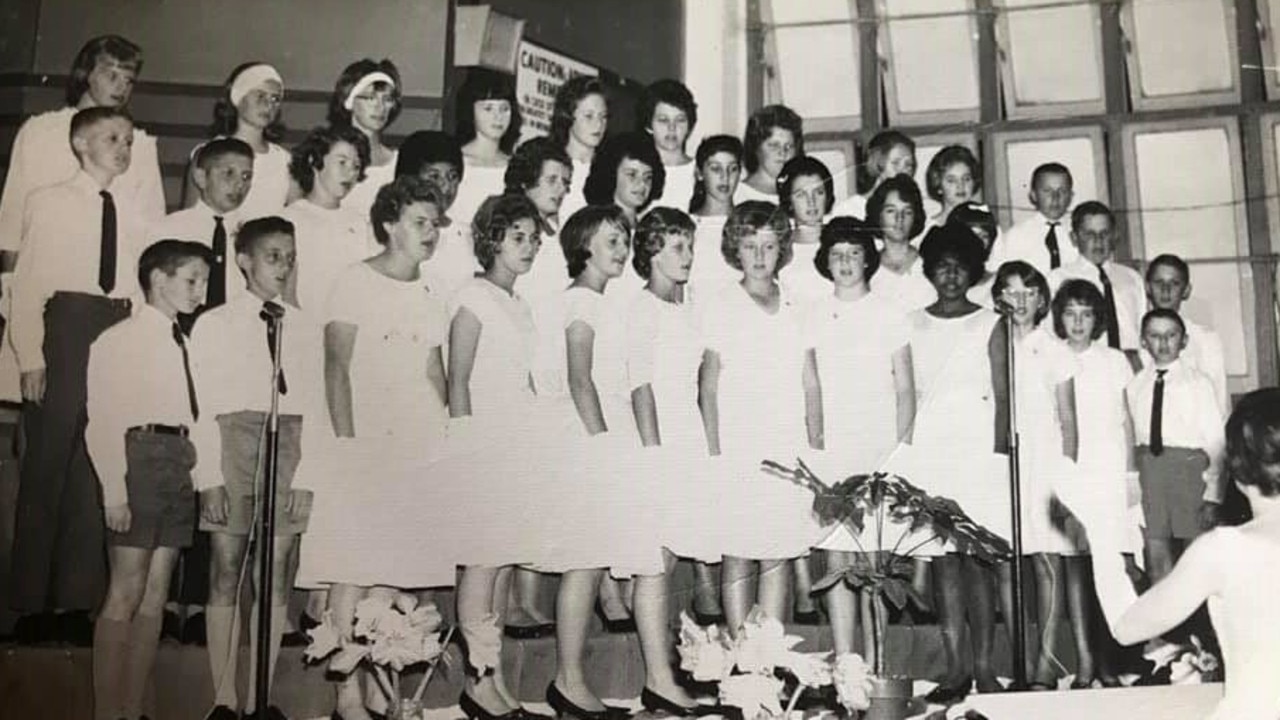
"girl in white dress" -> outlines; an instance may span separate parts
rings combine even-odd
[[[317,128],[294,148],[290,164],[290,175],[306,195],[287,207],[281,214],[295,225],[297,249],[297,266],[285,298],[311,313],[325,307],[335,278],[350,265],[367,257],[370,250],[366,234],[369,217],[358,213],[344,201],[364,176],[363,170],[368,159],[368,146],[364,136],[349,128]]]
[[[971,279],[982,274],[982,243],[962,227],[948,226],[934,229],[920,246],[923,269],[936,289],[936,301],[907,315],[917,400],[911,447],[898,451],[884,469],[909,479],[933,495],[953,498],[971,518],[999,535],[1008,537],[1007,434],[1008,393],[1005,366],[1005,334],[998,315],[966,299]],[[928,699],[933,702],[951,702],[966,696],[976,679],[979,692],[995,691],[1000,688],[992,665],[995,595],[990,570],[968,556],[946,551],[948,547],[924,546],[917,553],[934,555],[931,565],[937,608],[947,660],[947,674]],[[972,652],[974,676],[967,675],[962,655]],[[970,626],[971,647],[962,643],[965,622]],[[901,177],[888,180],[876,193],[901,180],[910,180]],[[885,273],[882,265],[875,278]]]
[[[364,58],[347,66],[339,76],[329,102],[328,121],[332,128],[346,127],[355,129],[366,137],[369,148],[369,159],[362,182],[353,190],[347,203],[362,216],[366,216],[379,189],[393,180],[396,163],[396,150],[386,145],[383,140],[384,131],[395,121],[401,110],[400,74],[394,63],[386,59],[380,61]]]
[[[737,189],[735,196],[735,204],[750,200],[778,203],[777,188],[777,178],[786,162],[804,153],[803,136],[803,122],[800,116],[791,109],[783,105],[768,105],[753,113],[747,124],[743,138],[745,168],[747,176]]]
[[[926,170],[926,188],[929,198],[941,204],[941,210],[929,220],[929,227],[945,224],[951,211],[961,204],[977,198],[981,193],[982,174],[980,163],[971,149],[961,145],[950,145],[939,150],[931,160]]]
[[[1032,689],[1056,688],[1058,609],[1062,604],[1063,555],[1075,555],[1082,549],[1067,533],[1060,518],[1055,521],[1052,500],[1053,488],[1077,481],[1075,462],[1079,450],[1074,376],[1077,366],[1070,350],[1041,322],[1049,315],[1050,295],[1046,278],[1030,264],[1012,260],[1001,265],[993,285],[993,298],[1009,311],[1015,342],[1015,399],[1020,462],[1023,553],[1033,556],[1037,589],[1040,642]],[[1087,642],[1087,637],[1077,638],[1077,643]]]
[[[665,186],[665,169],[651,139],[643,133],[625,133],[608,139],[601,145],[592,162],[591,171],[584,188],[584,195],[588,203],[594,205],[614,205],[621,208],[634,228],[638,222],[640,214],[661,195]],[[632,268],[628,268],[610,291],[632,297],[645,284]]]
[[[285,128],[280,118],[284,88],[282,77],[273,66],[259,62],[248,62],[235,68],[225,83],[225,92],[214,105],[212,137],[234,137],[247,143],[254,150],[253,179],[249,192],[238,210],[238,215],[246,220],[279,214],[289,200],[301,196],[301,190],[292,184],[289,171],[290,153],[277,144],[283,139]],[[198,198],[191,185],[192,179],[189,171],[184,189],[185,206],[194,205]]]
[[[779,281],[791,296],[805,306],[818,299],[830,295],[827,283],[817,271],[814,261],[819,249],[824,217],[830,213],[834,203],[834,183],[829,169],[818,159],[808,156],[799,156],[786,163],[778,177],[779,210],[790,219],[792,226],[792,261],[779,273]]]
[[[382,189],[371,211],[382,253],[347,268],[333,284],[325,333],[326,395],[334,432],[343,446],[362,446],[365,455],[391,465],[394,458],[415,454],[434,456],[443,444],[447,418],[445,373],[442,352],[447,330],[445,306],[422,282],[419,266],[430,258],[436,244],[440,201],[434,188],[415,177],[404,177]],[[337,477],[319,494],[303,570],[311,582],[332,583],[329,605],[340,632],[352,633],[356,603],[368,593],[395,594],[393,589],[452,585],[455,566],[442,554],[422,553],[418,544],[404,542],[404,535],[416,533],[420,519],[403,511],[405,500],[423,491],[410,474],[389,472],[385,477],[400,486],[369,487],[380,475]],[[344,719],[367,718],[356,674],[338,688],[337,709]]]
[[[473,278],[480,270],[475,258],[469,220],[463,223],[451,215],[463,170],[463,160],[460,147],[453,137],[441,131],[416,131],[403,141],[397,155],[395,175],[399,177],[407,175],[419,177],[436,187],[443,204],[439,222],[440,238],[431,262],[424,266],[424,273],[434,292],[448,302],[456,291]]]
[[[898,307],[869,291],[869,282],[878,270],[879,258],[871,228],[852,218],[836,217],[823,228],[820,248],[813,263],[818,272],[834,284],[834,293],[809,306],[803,326],[806,351],[806,410],[812,442],[826,450],[829,465],[841,473],[838,477],[878,471],[900,441],[909,443],[915,415],[915,390],[906,316]],[[827,604],[837,654],[852,652],[858,617],[854,591],[842,582],[827,591]],[[850,552],[832,551],[826,556],[829,569],[850,565],[853,557]]]
[[[473,223],[475,254],[485,272],[464,286],[454,297],[448,349],[449,416],[453,418],[454,454],[480,457],[483,449],[500,447],[517,456],[520,448],[537,444],[538,430],[532,376],[535,329],[531,309],[514,289],[517,278],[530,270],[540,247],[537,210],[528,199],[518,194],[491,197],[478,208]],[[510,574],[496,557],[464,565],[457,589],[457,617],[464,637],[473,649],[500,642],[498,630],[505,618]],[[507,686],[500,661],[495,667],[479,668],[474,657],[459,706],[469,718],[489,718],[519,711],[521,705]],[[520,496],[529,491],[527,478],[508,478],[509,493]],[[446,477],[455,483],[484,482],[483,478]],[[521,524],[521,518],[513,511],[504,529]],[[508,556],[531,549],[517,546],[504,548]],[[491,471],[477,464],[471,473],[478,477]]]
[[[808,447],[804,410],[804,353],[801,342],[799,309],[777,281],[777,274],[791,258],[790,227],[786,218],[770,203],[751,201],[736,206],[724,230],[723,257],[744,274],[739,284],[725,287],[702,307],[707,342],[699,377],[699,399],[710,455],[724,455],[730,467],[742,471],[745,477],[757,477],[759,461],[769,458],[791,459]],[[788,576],[786,561],[805,554],[817,536],[804,538],[804,527],[768,528],[755,524],[736,528],[737,536],[726,537],[721,588],[728,629],[737,638],[747,614],[756,603],[770,617],[783,618]],[[757,513],[783,515],[781,509],[761,507]]]
[[[1135,465],[1132,421],[1127,410],[1125,388],[1134,375],[1124,353],[1096,341],[1105,334],[1105,304],[1103,296],[1096,286],[1086,280],[1067,280],[1059,288],[1052,302],[1055,332],[1073,353],[1078,364],[1075,385],[1079,432],[1078,473],[1077,481],[1088,494],[1098,497],[1100,506],[1110,508],[1114,523],[1122,529],[1127,526],[1127,474]],[[1105,686],[1115,685],[1106,638],[1097,638],[1092,631],[1092,583],[1088,556],[1064,556],[1067,604],[1075,638],[1079,665],[1073,686],[1088,687],[1097,679]]]
[[[1063,501],[1085,525],[1094,559],[1098,597],[1114,637],[1122,644],[1134,644],[1158,637],[1181,625],[1207,601],[1210,615],[1221,646],[1225,679],[1224,694],[1208,720],[1280,717],[1280,694],[1274,681],[1275,668],[1280,664],[1280,617],[1276,604],[1280,583],[1272,570],[1280,558],[1280,389],[1268,388],[1251,392],[1238,402],[1226,425],[1227,462],[1232,479],[1248,501],[1254,519],[1238,527],[1220,527],[1203,534],[1191,544],[1168,576],[1138,597],[1123,568],[1122,552],[1127,552],[1125,534],[1112,521],[1114,509],[1105,498],[1089,493],[1082,486],[1060,492]]]
[[[666,171],[666,180],[662,194],[655,199],[655,204],[685,210],[694,189],[696,164],[686,151],[686,142],[697,122],[697,104],[687,86],[676,80],[664,79],[653,83],[647,87],[637,115],[638,127],[649,133]]]
[[[689,284],[690,294],[696,297],[711,297],[724,286],[738,282],[741,274],[724,260],[720,248],[722,242],[724,225],[734,206],[734,197],[741,178],[741,168],[744,151],[740,139],[730,135],[713,135],[702,140],[695,153],[696,183],[688,208],[697,225],[695,237],[695,254],[703,260],[694,265]]]
[[[569,192],[573,177],[573,164],[562,148],[549,138],[532,138],[519,146],[507,167],[505,178],[506,192],[522,194],[533,202],[539,213],[540,228],[544,243],[532,270],[520,280],[520,292],[536,309],[543,300],[563,292],[571,281],[559,239],[562,218],[567,219],[560,211]]]
[[[896,302],[907,312],[922,308],[933,302],[937,297],[930,280],[926,275],[920,254],[911,243],[924,230],[924,211],[920,192],[914,180],[906,175],[897,175],[881,183],[872,194],[867,203],[867,223],[876,229],[878,238],[883,244],[879,269],[872,283],[873,291]]]
[[[453,219],[469,226],[479,204],[488,197],[503,192],[505,171],[521,132],[522,120],[511,76],[483,68],[471,68],[458,93],[455,118],[454,132],[461,149],[465,167],[452,211]]]
[[[579,76],[566,81],[556,92],[549,135],[572,159],[572,185],[560,213],[566,218],[588,203],[583,193],[595,154],[604,139],[608,124],[609,110],[606,91],[601,80],[595,77]]]
[[[875,134],[868,144],[865,163],[861,168],[870,181],[864,193],[855,193],[836,204],[831,214],[852,216],[861,219],[865,219],[868,196],[885,180],[898,175],[915,176],[917,163],[915,142],[902,132],[895,130],[885,130]],[[855,173],[855,180],[861,181],[864,173]]]

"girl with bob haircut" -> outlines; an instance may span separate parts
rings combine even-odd
[[[566,217],[589,202],[582,194],[597,151],[605,137],[608,126],[609,110],[606,90],[601,79],[580,75],[565,82],[556,93],[549,133],[552,140],[572,158],[573,182],[563,210]]]
[[[740,278],[739,272],[725,262],[720,251],[725,223],[734,207],[734,199],[741,177],[741,170],[744,151],[740,139],[730,135],[712,135],[701,140],[695,154],[695,184],[689,207],[697,227],[695,238],[696,255],[704,259],[694,265],[690,285],[694,293],[710,296],[724,286],[737,282]]]
[[[592,161],[590,174],[585,181],[584,198],[592,205],[616,205],[623,209],[633,226],[638,220],[639,214],[662,194],[665,186],[666,172],[651,139],[641,133],[628,133],[606,139]]]
[[[794,261],[779,278],[803,302],[808,302],[829,294],[829,287],[812,271],[814,258],[819,248],[824,219],[834,206],[834,185],[831,173],[821,160],[808,156],[799,156],[787,162],[776,180],[779,202],[779,211],[790,219],[792,226],[792,242]]]
[[[921,255],[912,244],[925,228],[923,202],[918,188],[911,176],[897,175],[882,182],[871,195],[867,203],[867,221],[883,244],[879,268],[871,290],[893,298],[908,311],[926,306],[936,299],[936,294],[930,282]]]
[[[1074,377],[1077,366],[1070,350],[1040,324],[1049,314],[1051,298],[1047,280],[1030,263],[1012,260],[1001,265],[992,288],[993,298],[1006,312],[1015,341],[1017,382],[1013,400],[1018,424],[1022,485],[1023,549],[1033,557],[1037,587],[1040,648],[1031,688],[1048,690],[1056,686],[1056,640],[1058,625],[1056,608],[1061,606],[1063,567],[1063,555],[1076,556],[1083,549],[1051,516],[1051,498],[1055,488],[1066,482],[1075,482],[1075,468],[1079,447]],[[1074,616],[1086,611],[1078,595],[1074,608],[1067,604]],[[1087,635],[1076,639],[1078,645],[1088,645]]]
[[[562,292],[568,285],[571,278],[566,271],[566,263],[558,237],[565,217],[561,209],[570,191],[573,175],[573,164],[563,147],[547,136],[527,140],[519,146],[507,166],[504,176],[505,192],[524,195],[533,202],[539,213],[539,223],[544,243],[533,268],[521,281],[521,292],[536,308],[542,300]]]
[[[804,153],[803,138],[803,122],[799,115],[785,105],[768,105],[755,112],[749,120],[743,138],[745,168],[747,176],[739,188],[736,202],[755,200],[774,202],[778,201],[776,180],[786,162]]]
[[[513,78],[505,74],[482,68],[472,68],[458,93],[455,115],[455,135],[465,164],[454,207],[454,217],[464,223],[470,223],[475,210],[484,199],[503,190],[505,170],[520,134],[522,120],[515,94]]]
[[[980,162],[969,148],[961,145],[951,145],[943,148],[931,159],[926,171],[926,190],[929,198],[941,204],[941,210],[930,219],[930,225],[939,225],[946,222],[952,210],[960,204],[972,200],[981,194],[982,178]]]
[[[833,292],[815,301],[806,311],[803,328],[806,348],[805,379],[806,414],[810,445],[824,449],[832,464],[843,474],[877,472],[900,442],[910,443],[916,400],[906,313],[886,299],[869,291],[880,262],[873,229],[852,217],[835,217],[822,230],[820,246],[813,263],[815,270],[833,284]],[[855,590],[840,582],[825,594],[837,654],[852,652],[860,613]],[[842,548],[827,548],[828,568],[849,567],[858,548],[878,548],[876,538],[867,537]]]
[[[687,86],[677,80],[663,79],[652,83],[647,87],[637,113],[638,128],[650,135],[667,173],[665,189],[655,202],[661,205],[683,208],[695,185],[695,163],[686,150],[687,139],[697,123],[697,104]]]
[[[378,61],[365,58],[349,64],[339,76],[329,102],[328,119],[331,127],[353,127],[366,137],[369,147],[369,160],[365,168],[366,177],[347,199],[349,207],[364,215],[371,206],[378,190],[393,179],[396,162],[396,151],[383,142],[385,130],[395,121],[401,110],[401,81],[398,69],[389,59]]]
[[[1126,490],[1128,468],[1135,467],[1133,429],[1125,397],[1125,388],[1134,376],[1124,353],[1096,340],[1105,334],[1107,310],[1102,292],[1088,280],[1072,279],[1062,283],[1052,301],[1053,326],[1056,334],[1072,353],[1077,366],[1074,382],[1079,433],[1078,470],[1077,481],[1084,491],[1098,496],[1110,513],[1114,524],[1125,528],[1128,516]],[[1078,665],[1073,687],[1112,686],[1117,685],[1107,636],[1095,634],[1090,609],[1093,589],[1088,556],[1064,556],[1067,607],[1076,643]],[[1074,532],[1080,532],[1077,520],[1071,518],[1067,526]]]

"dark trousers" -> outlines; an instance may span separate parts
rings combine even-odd
[[[102,332],[130,316],[129,302],[86,294],[58,292],[47,302],[44,315],[45,331],[46,389],[42,404],[24,403],[23,415],[26,449],[22,462],[15,525],[12,604],[20,612],[40,612],[53,609],[92,610],[100,604],[106,589],[105,529],[100,489],[85,447],[87,365],[90,346]]]

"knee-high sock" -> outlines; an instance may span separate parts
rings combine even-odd
[[[211,667],[213,684],[215,691],[215,705],[222,705],[234,710],[238,708],[237,681],[237,673],[240,635],[235,606],[220,606],[208,605],[205,610],[205,617],[207,625],[207,649]]]
[[[271,610],[270,650],[268,671],[269,685],[274,675],[283,635],[285,631],[285,620],[287,612],[287,605],[275,605]],[[257,709],[256,685],[256,677],[258,662],[258,639],[257,635],[258,617],[258,610],[256,603],[251,613],[251,622],[249,670],[246,711],[251,711]]]
[[[137,717],[141,715],[147,683],[151,676],[157,652],[162,622],[162,615],[145,615],[140,613],[135,615],[129,628],[128,647],[129,654],[124,670],[124,683],[125,717]]]
[[[100,720],[114,720],[124,714],[123,689],[123,670],[127,657],[131,623],[124,621],[113,620],[100,616],[95,625],[92,660],[95,719]]]

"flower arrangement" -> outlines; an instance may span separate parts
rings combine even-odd
[[[932,543],[949,543],[958,551],[990,562],[1012,555],[1012,550],[1005,540],[973,521],[953,499],[932,496],[902,477],[885,473],[858,474],[832,485],[826,485],[799,459],[794,469],[766,459],[763,470],[810,490],[814,494],[813,511],[822,524],[848,533],[858,550],[849,566],[836,569],[812,585],[815,593],[841,582],[870,594],[874,646],[868,654],[872,657],[872,674],[878,678],[885,678],[883,623],[882,611],[886,602],[901,610],[911,599],[923,608],[929,605],[912,585],[913,565],[911,558],[916,551]]]
[[[865,710],[869,705],[869,676],[867,664],[856,654],[841,655],[832,661],[830,653],[802,653],[793,649],[803,638],[786,634],[781,622],[765,615],[757,607],[747,617],[740,637],[736,641],[716,626],[700,627],[684,612],[681,616],[679,651],[682,669],[690,673],[696,681],[717,683],[721,704],[739,709],[745,718],[789,716],[804,689],[834,684],[841,704],[851,710]],[[797,684],[784,711],[781,702],[785,684],[776,674],[780,670],[796,678]]]
[[[1221,666],[1217,657],[1205,649],[1200,639],[1193,633],[1185,643],[1175,643],[1164,641],[1153,641],[1144,651],[1144,658],[1154,663],[1153,675],[1167,667],[1171,684],[1198,684],[1215,679]]]
[[[453,632],[451,627],[442,640],[439,636],[443,618],[433,603],[419,604],[413,595],[402,593],[395,597],[367,597],[356,604],[355,623],[351,638],[344,638],[334,623],[331,612],[327,611],[320,625],[307,631],[311,641],[304,654],[306,661],[315,662],[328,658],[330,671],[346,675],[363,665],[369,666],[389,704],[391,717],[407,720],[421,714],[422,697]],[[410,699],[401,695],[401,676],[405,669],[425,663],[429,666]]]

